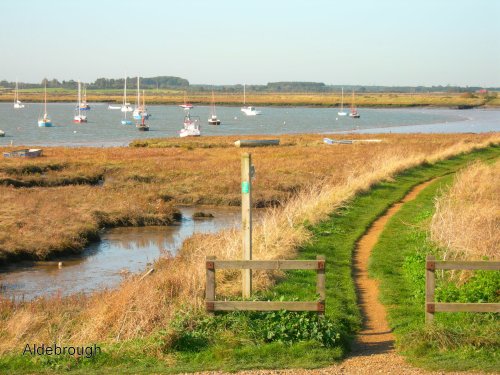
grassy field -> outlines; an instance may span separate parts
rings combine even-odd
[[[356,107],[418,107],[423,106],[446,107],[456,107],[460,106],[471,107],[483,106],[494,107],[500,106],[500,99],[497,92],[486,94],[458,93],[357,93],[355,99]],[[266,105],[273,106],[311,106],[334,107],[340,106],[341,100],[341,93],[257,93],[247,92],[246,97],[247,103],[260,106]],[[177,90],[147,90],[146,95],[146,102],[150,104],[184,104],[185,91]],[[88,102],[99,102],[122,103],[122,90],[88,90],[87,95]],[[48,89],[48,102],[74,102],[76,98],[76,90],[60,89]],[[216,105],[241,105],[243,101],[243,93],[216,93]],[[30,89],[28,90],[20,90],[20,99],[24,102],[43,102],[43,89]],[[188,92],[188,102],[199,105],[210,105],[212,98],[210,92]],[[0,102],[11,102],[13,98],[13,92],[5,89],[0,91]],[[351,98],[347,93],[343,102],[350,106]],[[134,100],[132,90],[130,90],[131,100]]]
[[[392,203],[399,200],[416,184],[434,177],[449,174],[472,160],[498,158],[499,148],[493,147],[433,164],[424,165],[398,174],[395,178],[378,184],[348,202],[344,200],[343,208],[317,219],[314,225],[312,217],[304,223],[311,235],[309,242],[303,245],[295,256],[302,258],[312,258],[319,253],[327,255],[327,318],[320,328],[314,317],[301,314],[223,314],[212,317],[206,316],[194,306],[189,307],[185,302],[177,307],[177,312],[161,325],[159,321],[153,322],[157,326],[149,334],[143,329],[132,336],[126,329],[127,322],[121,321],[119,331],[112,335],[113,339],[108,341],[102,335],[104,327],[98,313],[107,313],[104,305],[96,306],[98,299],[104,302],[113,311],[119,310],[121,304],[139,316],[139,321],[134,319],[134,327],[144,319],[145,309],[159,306],[150,300],[159,296],[150,293],[150,289],[161,288],[164,294],[169,292],[161,280],[174,269],[181,273],[187,269],[178,269],[186,262],[177,261],[172,268],[167,265],[176,259],[164,260],[159,266],[160,278],[153,278],[145,285],[138,285],[133,279],[121,287],[121,291],[97,296],[90,300],[75,299],[49,300],[21,306],[2,304],[3,323],[0,335],[4,340],[2,349],[17,347],[11,335],[15,329],[20,338],[19,345],[26,340],[33,341],[35,336],[25,330],[39,330],[37,335],[43,335],[47,322],[51,322],[52,335],[60,340],[75,340],[74,336],[65,336],[72,331],[74,335],[84,327],[88,334],[99,334],[105,354],[94,359],[57,358],[52,361],[35,360],[7,351],[0,360],[0,367],[7,371],[17,370],[21,372],[74,370],[78,372],[101,371],[126,373],[149,372],[175,372],[218,369],[231,370],[250,368],[317,367],[326,365],[342,358],[348,349],[347,341],[359,329],[360,321],[351,274],[351,257],[356,241],[371,223]],[[314,274],[296,271],[287,274],[275,288],[257,295],[261,299],[283,296],[287,299],[314,297]],[[73,320],[81,310],[86,310],[94,322]],[[305,335],[317,328],[321,335]],[[206,246],[210,236],[202,236],[201,240]],[[184,248],[180,258],[189,256],[184,252],[191,250]],[[122,298],[128,288],[129,300]],[[144,299],[138,298],[137,293],[146,294]],[[144,305],[144,301],[150,301],[149,307]],[[41,319],[44,313],[50,316]],[[18,331],[24,326],[25,332]],[[230,294],[231,288],[225,290]]]
[[[435,197],[441,195],[452,182],[453,176],[446,176],[432,184],[421,193],[417,199],[407,204],[390,220],[373,252],[371,268],[372,275],[380,280],[381,298],[388,308],[390,324],[397,338],[397,348],[415,365],[435,370],[458,371],[473,370],[495,372],[500,368],[500,357],[498,351],[500,343],[498,314],[450,313],[436,313],[434,324],[426,326],[424,320],[425,275],[425,255],[432,254],[442,260],[449,250],[435,245],[430,239],[429,226],[435,211]],[[478,271],[464,279],[450,277],[450,273],[437,273],[437,301],[446,302],[499,302],[500,275],[496,272]],[[475,180],[473,184],[490,185],[490,180]],[[474,236],[470,227],[462,236]],[[467,206],[466,201],[462,201],[462,206]]]
[[[164,139],[150,147],[124,148],[44,148],[44,157],[32,160],[0,159],[0,192],[6,204],[0,206],[0,260],[27,258],[43,259],[63,251],[81,251],[88,241],[97,238],[99,229],[104,227],[171,223],[175,216],[175,205],[183,204],[239,205],[240,155],[243,150],[233,147],[233,137],[205,137],[199,140]],[[298,193],[318,183],[331,184],[340,187],[370,172],[385,173],[385,165],[402,161],[421,160],[446,151],[465,150],[493,139],[496,135],[383,135],[381,143],[326,146],[318,135],[279,136],[282,144],[278,147],[252,149],[256,168],[254,203],[256,207],[279,206]],[[362,139],[368,136],[357,135]]]

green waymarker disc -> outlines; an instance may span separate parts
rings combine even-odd
[[[243,181],[242,184],[242,193],[247,194],[249,193],[249,189],[250,185],[248,181]]]

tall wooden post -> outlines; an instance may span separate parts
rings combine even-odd
[[[426,258],[426,275],[425,282],[426,280],[425,291],[425,319],[426,323],[431,323],[434,318],[435,306],[434,302],[435,294],[435,257],[429,254]]]
[[[326,287],[325,270],[325,263],[326,263],[324,255],[317,255],[316,260],[317,258],[318,264],[317,271],[317,275],[316,292],[319,296],[318,309],[318,313],[320,316],[324,316],[325,312]]]
[[[251,154],[247,153],[243,153],[241,161],[241,175],[242,197],[242,227],[243,259],[246,260],[252,260],[252,236],[251,195],[252,191],[251,182],[252,175],[251,158]],[[243,298],[250,298],[252,287],[252,269],[244,269],[242,272],[242,292]]]

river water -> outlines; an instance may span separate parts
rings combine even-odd
[[[184,207],[180,208],[183,218],[181,222],[171,226],[149,227],[116,228],[107,230],[101,235],[101,241],[88,246],[81,255],[67,256],[50,261],[24,262],[13,264],[0,269],[0,292],[2,296],[9,298],[14,296],[16,300],[31,300],[42,295],[66,295],[79,292],[88,293],[99,289],[116,287],[127,274],[144,272],[151,267],[152,263],[166,251],[175,254],[182,245],[183,241],[195,233],[213,233],[229,227],[237,226],[241,220],[241,212],[239,208],[204,208],[200,211],[213,214],[215,218],[193,220],[192,214],[200,209]],[[62,261],[62,267],[57,266]]]
[[[261,107],[262,116],[245,116],[238,107],[217,107],[217,113],[222,122],[221,126],[208,126],[207,121],[210,109],[206,105],[191,109],[191,115],[200,117],[202,128],[202,135],[212,136],[219,135],[281,134],[304,133],[373,132],[473,132],[500,131],[500,111],[479,109],[467,110],[433,109],[377,109],[359,108],[361,118],[338,117],[336,108],[276,107]],[[92,110],[87,111],[89,122],[84,124],[72,124],[75,103],[48,103],[48,112],[54,124],[53,128],[38,128],[37,120],[42,111],[42,104],[28,103],[24,109],[15,110],[11,103],[0,103],[0,129],[6,131],[6,136],[0,139],[0,146],[12,144],[16,145],[63,146],[92,146],[103,147],[128,145],[133,139],[167,137],[177,137],[183,123],[184,112],[179,106],[153,105],[148,107],[152,116],[148,122],[150,128],[150,132],[139,132],[133,126],[123,126],[120,121],[123,115],[119,110],[109,110],[104,103],[91,103]]]

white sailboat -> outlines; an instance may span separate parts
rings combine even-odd
[[[127,77],[125,77],[124,88],[123,103],[121,107],[121,111],[124,112],[132,112],[133,110],[133,109],[130,104],[130,103],[127,102]]]
[[[140,116],[141,122],[139,123],[138,121],[136,124],[136,128],[140,131],[149,131],[149,125],[145,123],[145,120],[149,118],[149,115],[146,110],[145,101],[145,93],[143,89],[143,101],[142,106],[143,112],[141,112],[141,118]]]
[[[349,117],[354,118],[360,118],[360,115],[356,108],[354,98],[354,89],[352,92],[352,100],[351,107],[349,115]]]
[[[84,85],[83,83],[82,96],[80,100],[79,105],[80,110],[90,110],[90,106],[87,102],[86,87],[85,83]]]
[[[215,103],[214,92],[212,89],[212,98],[211,111],[211,115],[208,120],[208,124],[211,125],[220,125],[221,123],[220,119],[218,119],[216,114],[215,107]]]
[[[193,108],[194,106],[190,103],[187,102],[187,96],[185,91],[184,94],[184,104],[178,105],[185,110],[189,110]]]
[[[19,100],[18,85],[17,79],[16,81],[15,91],[14,100],[14,109],[21,109],[25,107],[23,103]]]
[[[137,99],[136,106],[133,112],[133,118],[136,120],[149,119],[150,115],[147,112],[144,101],[141,105],[140,92],[140,79],[141,78],[137,77]],[[143,94],[144,96],[144,91]]]
[[[344,111],[343,106],[343,87],[342,89],[341,106],[341,108],[339,112],[338,113],[339,116],[346,116],[347,114],[348,113]]]
[[[256,108],[252,106],[246,106],[246,86],[244,83],[244,101],[243,106],[240,110],[248,116],[252,116],[259,115],[261,114],[261,111],[256,110]]]
[[[41,127],[52,127],[52,122],[50,118],[47,113],[47,98],[46,83],[45,81],[44,92],[44,115],[38,119],[38,126]]]
[[[77,109],[77,113],[74,117],[73,122],[76,123],[82,123],[87,122],[87,116],[83,115],[82,116],[81,110],[82,112],[82,107],[81,88],[81,84],[79,80],[78,82],[78,90]]]

